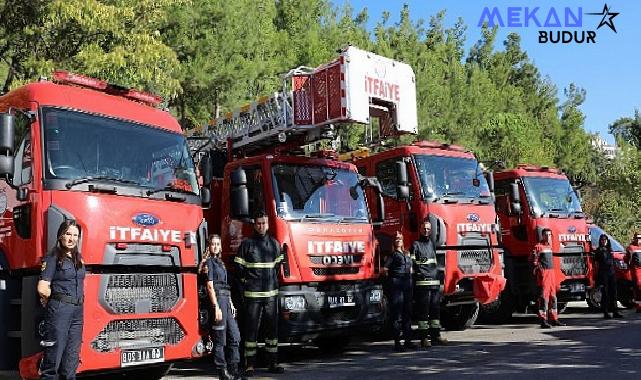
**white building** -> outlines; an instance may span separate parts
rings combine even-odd
[[[613,159],[616,155],[619,149],[616,145],[612,145],[608,144],[606,140],[602,138],[599,134],[595,134],[592,139],[592,146],[596,148],[602,152],[605,156],[605,157],[609,159]]]

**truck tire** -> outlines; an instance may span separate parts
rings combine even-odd
[[[448,306],[443,309],[441,315],[441,324],[446,330],[453,331],[462,331],[474,325],[479,314],[479,303],[473,303],[471,304],[467,304],[452,306]]]
[[[486,304],[480,306],[479,321],[483,323],[492,324],[505,324],[511,321],[514,308],[514,303],[510,292],[506,290],[502,292],[496,301]]]

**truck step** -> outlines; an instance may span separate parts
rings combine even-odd
[[[21,338],[22,336],[22,331],[14,330],[9,330],[11,331],[7,331],[7,336],[11,338]]]

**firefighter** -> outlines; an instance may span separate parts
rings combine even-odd
[[[551,231],[545,228],[542,232],[541,241],[536,245],[531,257],[535,277],[539,286],[538,309],[538,316],[541,321],[541,328],[549,328],[552,326],[564,326],[565,324],[559,321],[557,307],[557,282],[555,278],[553,253],[551,247]]]
[[[602,308],[605,320],[613,317],[608,313],[612,312],[615,318],[624,318],[617,310],[617,297],[614,261],[610,240],[606,234],[601,234],[599,240],[599,244],[595,251],[594,255],[595,261],[598,265],[597,280],[597,286],[600,286],[602,291]]]
[[[84,281],[86,271],[78,247],[78,241],[80,234],[80,229],[74,220],[66,220],[58,227],[56,247],[44,257],[41,269],[41,273],[37,288],[42,303],[45,307],[44,326],[44,338],[42,343],[44,354],[40,369],[41,379],[75,379],[79,360],[79,353],[82,335],[83,323]]]
[[[421,348],[427,348],[431,346],[430,340],[435,344],[443,345],[447,344],[447,340],[440,335],[440,317],[441,297],[440,282],[437,276],[438,270],[435,248],[430,238],[432,228],[429,218],[425,218],[420,227],[420,235],[418,240],[413,242],[410,252],[411,257],[414,261],[413,265],[414,277],[414,295],[415,305],[417,309],[419,338]]]
[[[240,334],[236,320],[236,309],[231,299],[229,286],[227,280],[227,271],[223,262],[220,257],[222,249],[221,240],[218,235],[213,234],[208,237],[208,245],[206,266],[208,278],[207,287],[209,297],[214,313],[214,324],[212,328],[214,362],[219,371],[219,380],[229,380],[239,378],[238,365],[240,359],[239,350]]]
[[[626,261],[628,264],[633,284],[636,312],[641,314],[641,233],[636,231],[630,244],[626,249]]]
[[[284,372],[284,368],[278,365],[278,276],[283,258],[278,241],[267,233],[268,227],[268,218],[264,212],[258,212],[254,219],[254,232],[253,236],[244,240],[241,244],[234,260],[238,267],[239,278],[242,284],[245,308],[244,323],[244,348],[246,364],[245,376],[253,376],[255,368],[257,349],[257,338],[262,325],[265,338],[265,349],[267,353],[269,372],[279,374]]]
[[[411,340],[411,316],[412,294],[412,261],[409,252],[405,251],[403,241],[403,237],[401,233],[397,231],[395,236],[394,245],[394,252],[387,259],[384,266],[384,272],[388,279],[388,286],[390,290],[392,331],[395,342],[394,350],[399,352],[404,350],[400,343],[402,337],[404,340],[405,348],[410,349],[417,348]]]

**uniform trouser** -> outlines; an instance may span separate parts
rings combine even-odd
[[[558,318],[557,302],[556,287],[556,283],[553,269],[541,269],[538,275],[538,281],[540,285],[540,291],[538,299],[538,317],[543,321],[551,320],[555,322]]]
[[[429,337],[434,338],[439,337],[441,328],[440,321],[440,305],[442,296],[439,287],[427,286],[415,286],[414,291],[415,306],[417,309],[419,338],[421,339]]]
[[[631,266],[630,270],[632,275],[633,287],[633,292],[636,310],[641,310],[641,267],[635,266]]]
[[[391,278],[390,288],[391,296],[391,316],[393,336],[396,341],[402,337],[408,342],[411,338],[411,318],[412,296],[412,282],[410,278]]]
[[[600,275],[601,279],[600,283],[602,287],[602,309],[603,313],[615,312],[617,308],[617,301],[616,280],[614,275],[608,275],[606,276],[601,276]]]
[[[44,349],[44,354],[40,369],[41,375],[41,379],[56,379],[59,377],[63,379],[75,379],[79,360],[79,352],[82,338],[83,320],[83,305],[75,305],[52,299],[50,299],[45,310],[44,329],[45,337],[41,343]]]
[[[244,333],[245,345],[245,356],[248,367],[253,367],[255,363],[257,348],[257,338],[262,325],[265,338],[265,348],[269,365],[273,365],[277,364],[278,360],[277,356],[278,352],[278,301],[277,296],[256,298],[245,297],[245,329]]]
[[[229,291],[223,290],[216,290],[217,300],[222,313],[222,320],[214,323],[211,334],[213,339],[214,363],[219,368],[225,368],[228,364],[233,365],[237,365],[240,360],[239,352],[240,334],[237,322],[232,313]]]

